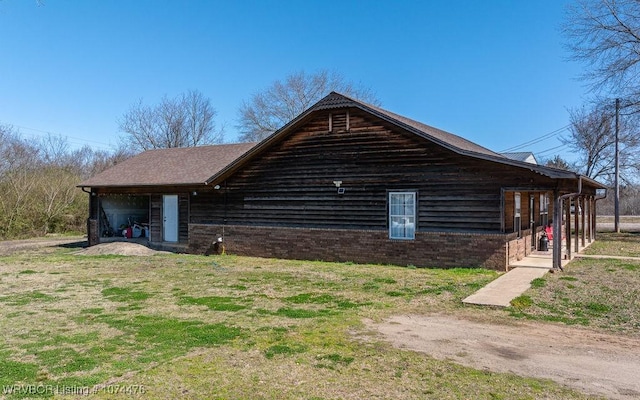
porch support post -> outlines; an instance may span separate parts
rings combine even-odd
[[[562,208],[563,202],[561,198],[559,198],[559,193],[557,189],[554,192],[553,224],[553,269],[562,269],[561,260],[561,248],[562,244],[561,240],[562,234]]]
[[[565,219],[565,232],[566,252],[566,256],[569,261],[571,258],[571,223],[572,225],[570,210],[571,198],[569,197],[564,207]]]
[[[592,241],[591,236],[591,196],[589,196],[585,198],[585,207],[587,207],[588,212],[585,211],[586,215],[586,223],[585,227],[586,231],[586,236],[589,243],[593,242]]]
[[[568,205],[571,205],[571,198],[579,197],[582,193],[582,176],[578,174],[578,185],[576,193],[570,193],[560,196],[558,188],[553,192],[556,197],[556,205],[554,209],[554,261],[554,268],[558,268],[562,271],[561,260],[561,238],[557,237],[562,235],[562,217],[563,200],[567,199],[569,201]],[[566,235],[567,255],[567,259],[571,259],[571,237],[570,233],[571,229],[570,207],[565,207],[566,223]]]
[[[581,197],[576,197],[574,200],[574,231],[575,235],[574,246],[574,252],[577,254],[579,251],[580,237],[579,227],[580,217],[580,209],[579,209],[581,201]]]
[[[591,219],[592,217],[591,224],[591,240],[592,242],[596,240],[596,218],[597,216],[596,211],[597,205],[595,197],[591,197]]]
[[[585,247],[586,243],[586,232],[585,228],[586,228],[585,222],[586,218],[585,213],[586,215],[586,203],[585,198],[583,195],[581,198],[580,196],[581,211],[580,215],[581,221],[581,239],[582,247]]]

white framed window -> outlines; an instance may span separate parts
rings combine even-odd
[[[414,239],[416,226],[416,192],[389,192],[389,235],[390,239]]]
[[[517,192],[514,195],[514,232],[518,232],[518,237],[521,237],[521,194]]]

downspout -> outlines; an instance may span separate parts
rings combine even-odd
[[[562,223],[562,216],[561,209],[564,200],[573,197],[578,196],[582,194],[582,175],[578,175],[578,192],[566,194],[556,198],[556,203],[554,209],[554,227],[553,250],[553,268],[556,269],[563,270],[561,263]]]
[[[224,185],[224,207],[223,216],[222,233],[222,237],[217,240],[222,243],[225,239],[225,228],[227,224],[228,212],[228,188],[227,181],[225,178]]]
[[[225,179],[224,184],[224,191],[225,189],[224,196],[224,208],[223,225],[226,225],[227,223],[227,215],[228,209],[227,211],[228,203],[228,189],[227,182]]]
[[[81,186],[81,190],[89,195],[88,204],[88,217],[86,222],[87,226],[87,241],[89,246],[95,245],[99,243],[93,240],[91,225],[91,222],[95,212],[96,215],[98,220],[96,228],[96,238],[99,237],[100,226],[99,217],[100,219],[98,210],[95,210],[95,205],[93,199],[94,194],[91,190],[87,190],[85,186]]]
[[[603,196],[596,196],[593,201],[594,205],[593,216],[593,223],[592,227],[593,231],[593,239],[596,240],[597,238],[597,234],[596,225],[597,227],[596,221],[597,201],[602,200],[606,198],[608,194],[608,189],[606,188]]]
[[[93,215],[92,211],[93,206],[92,199],[92,197],[96,195],[91,191],[86,190],[86,187],[82,185],[81,190],[89,195],[89,219],[91,219]],[[99,211],[95,210],[96,214],[98,214],[98,212]]]

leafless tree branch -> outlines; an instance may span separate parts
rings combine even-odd
[[[571,125],[569,129],[569,135],[560,139],[563,143],[569,145],[572,151],[579,155],[577,166],[583,174],[594,179],[598,179],[611,183],[615,169],[614,160],[615,139],[614,112],[608,104],[591,108],[582,107],[578,109],[570,110],[570,117]],[[621,176],[631,182],[637,175],[640,156],[636,150],[640,142],[640,136],[638,129],[637,119],[630,116],[621,121],[619,133],[620,151],[620,164]]]
[[[140,100],[129,109],[119,121],[119,129],[126,134],[122,141],[136,151],[140,151],[160,148],[189,147],[223,142],[223,130],[215,130],[215,120],[216,112],[208,98],[198,91],[188,91],[174,98],[163,97],[157,106],[147,106]]]
[[[564,30],[567,40],[567,46],[572,55],[572,59],[585,62],[588,66],[582,77],[590,83],[590,88],[596,92],[604,92],[615,97],[622,97],[636,104],[640,104],[640,44],[640,0],[581,0],[568,9],[568,15]]]
[[[313,74],[308,74],[302,71],[287,76],[283,81],[277,80],[270,86],[263,91],[253,94],[249,101],[243,102],[239,109],[238,128],[240,132],[240,140],[249,142],[262,140],[292,120],[323,97],[332,91],[337,91],[375,105],[380,104],[371,90],[347,81],[342,75],[322,70]]]

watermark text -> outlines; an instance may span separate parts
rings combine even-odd
[[[112,394],[126,394],[130,395],[147,393],[144,385],[120,385],[116,384],[95,386],[91,387],[87,386],[63,385],[55,385],[37,384],[33,385],[27,384],[18,384],[14,385],[2,385],[2,395],[20,395],[24,396],[35,395],[88,395],[101,393]]]

